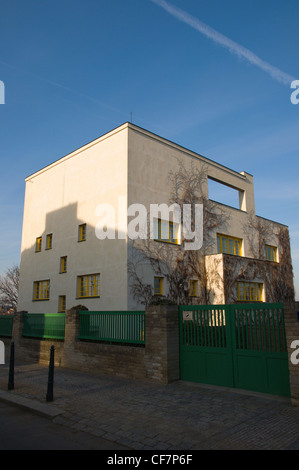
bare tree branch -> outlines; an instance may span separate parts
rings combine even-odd
[[[18,298],[19,278],[19,274],[20,274],[18,266],[14,266],[7,269],[5,275],[0,276],[0,301],[5,304],[5,306],[12,308],[16,311],[17,307]]]

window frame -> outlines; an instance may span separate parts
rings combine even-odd
[[[79,299],[86,298],[84,299],[93,298],[100,298],[100,273],[94,273],[96,274],[81,275],[77,277],[77,298]],[[94,283],[93,288],[93,294],[89,296],[90,285],[90,281]],[[85,287],[83,283],[85,280],[86,282]]]
[[[78,227],[78,242],[81,242],[86,241],[86,237],[87,225],[85,222],[84,224],[80,224]]]
[[[180,225],[174,221],[164,220],[160,218],[156,219],[154,219],[154,224],[158,224],[155,227],[156,232],[154,239],[156,241],[167,243],[174,245],[180,245],[180,237],[179,233],[180,229]],[[162,238],[162,223],[168,224],[167,233],[168,231],[168,239],[164,238]],[[177,238],[174,238],[174,234],[175,232],[174,228],[177,228]],[[170,235],[172,232],[172,238]]]
[[[33,301],[46,301],[50,300],[50,280],[48,279],[49,280],[44,280],[34,281],[33,288]],[[45,296],[43,295],[45,292]]]
[[[240,302],[264,302],[264,285],[262,282],[258,281],[237,281],[237,300]],[[252,288],[254,288],[255,294],[254,298],[253,299],[252,292]],[[240,293],[241,289],[240,288],[242,284],[242,296]],[[246,294],[249,293],[249,295]]]
[[[52,249],[53,245],[53,233],[50,233],[46,235],[46,250],[48,250]]]
[[[36,238],[35,248],[35,252],[37,253],[42,251],[42,236]]]
[[[59,313],[65,313],[66,311],[66,295],[59,295],[58,314]]]
[[[164,294],[164,277],[160,276],[154,276],[154,296],[163,296]],[[159,291],[157,291],[155,284],[157,280],[159,283]]]
[[[242,249],[243,240],[237,237],[232,236],[219,233],[218,232],[216,237],[217,245],[217,253],[220,254],[230,254],[236,256],[243,256]],[[226,239],[226,247],[227,251],[223,251],[223,244],[224,240],[222,239]],[[234,242],[233,243],[233,254],[230,250],[230,241]],[[238,251],[237,253],[236,247],[236,243],[238,246]]]
[[[67,273],[67,256],[63,256],[61,257],[60,258],[60,270],[59,272],[60,274]]]
[[[272,245],[265,244],[265,258],[267,261],[278,262],[277,251],[278,253],[277,247],[276,247]],[[269,251],[270,253],[270,257],[268,257]],[[272,254],[273,256],[274,259],[272,259]]]
[[[198,280],[194,279],[190,279],[189,293],[190,297],[197,297],[198,285]]]

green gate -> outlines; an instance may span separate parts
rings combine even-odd
[[[283,304],[266,304],[246,304],[195,306],[180,306],[180,374],[181,380],[233,387],[285,396],[290,396],[288,356],[285,338]]]

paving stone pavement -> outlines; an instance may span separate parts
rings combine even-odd
[[[233,389],[181,382],[164,385],[118,377],[105,376],[79,372],[56,367],[54,374],[54,402],[46,403],[48,367],[36,364],[21,363],[15,365],[15,385],[14,390],[7,392],[8,374],[8,366],[0,366],[0,399],[14,402],[41,413],[47,414],[55,423],[98,436],[136,450],[299,450],[299,408],[293,407],[289,399]]]

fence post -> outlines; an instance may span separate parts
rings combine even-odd
[[[50,353],[49,371],[48,376],[48,381],[47,390],[46,401],[49,402],[53,401],[53,395],[54,375],[54,346],[51,346]]]
[[[11,344],[10,353],[10,360],[9,373],[8,390],[13,390],[14,388],[14,363],[15,359],[14,348],[14,343],[12,340]]]
[[[168,305],[153,305],[146,308],[145,319],[146,342],[145,345],[145,364],[147,377],[152,380],[164,383],[169,383],[180,379],[179,353],[179,321],[178,306]]]

